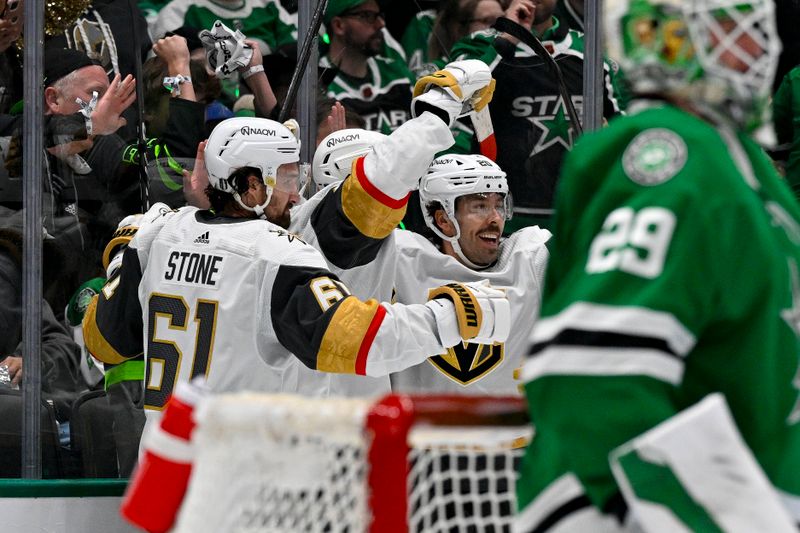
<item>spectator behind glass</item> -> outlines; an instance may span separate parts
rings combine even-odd
[[[493,25],[497,18],[504,15],[504,7],[499,0],[445,0],[436,18],[430,35],[428,39],[428,55],[429,61],[436,63],[438,67],[443,66],[448,60],[449,51],[458,40],[477,31],[488,29]]]
[[[326,55],[320,58],[320,66],[328,69],[335,68],[339,72],[325,90],[328,97],[336,99],[363,117],[366,123],[366,129],[389,133],[410,118],[409,108],[414,80],[414,76],[401,56],[386,57],[380,54],[385,51],[384,18],[376,0],[331,0],[326,9],[324,19],[330,40],[330,47]]]
[[[182,169],[191,166],[197,145],[206,135],[205,115],[207,106],[219,92],[219,81],[208,73],[204,62],[191,60],[186,38],[175,35],[157,40],[153,47],[155,56],[147,60],[143,66],[145,116],[152,158],[148,160],[148,173],[151,203],[161,201],[173,207],[183,206],[182,181]],[[179,84],[172,81],[178,76],[191,78],[191,82],[185,81]]]
[[[45,187],[44,222],[47,229],[64,247],[80,253],[85,260],[80,263],[79,279],[88,279],[96,276],[101,267],[100,256],[106,239],[124,213],[125,197],[134,196],[138,200],[138,170],[123,163],[125,143],[115,132],[127,122],[119,115],[135,101],[135,83],[131,75],[122,79],[118,74],[110,84],[104,70],[81,52],[49,45],[45,49],[45,84],[44,97],[45,119],[45,143],[49,153]],[[15,136],[10,142],[21,146],[22,116],[11,117],[7,131]],[[97,93],[96,106],[87,119],[78,111],[92,100]],[[11,167],[8,173],[21,175],[21,167]]]
[[[297,42],[296,16],[290,15],[282,6],[278,0],[173,0],[162,8],[158,14],[155,25],[152,29],[153,35],[163,35],[182,26],[187,26],[210,30],[215,21],[220,20],[228,27],[238,29],[245,35],[257,42],[262,54],[276,53],[281,47]]]
[[[527,225],[548,226],[553,212],[553,198],[563,158],[577,140],[564,106],[558,80],[541,59],[510,35],[484,32],[477,32],[460,39],[451,50],[452,59],[479,59],[491,66],[496,85],[493,101],[489,106],[497,143],[497,163],[505,170],[514,203],[513,217],[504,228],[507,233]],[[582,109],[583,75],[583,34],[570,30],[553,15],[556,0],[513,0],[505,12],[505,17],[531,31],[541,40],[559,66],[568,92],[578,111]],[[623,106],[615,82],[617,65],[607,64],[604,73],[603,115],[607,120],[620,113]]]
[[[145,60],[151,46],[151,41],[147,31],[147,23],[138,8],[132,10],[128,0],[81,0],[47,0],[46,19],[46,28],[50,29],[47,42],[62,48],[72,48],[85,54],[92,60],[101,65],[110,79],[118,74],[123,78],[128,75],[134,75],[136,62]],[[127,141],[135,138],[137,114],[135,103],[123,113],[128,122],[116,133]],[[138,38],[140,50],[134,50],[134,35]]]
[[[18,229],[2,228],[0,232],[0,329],[3,333],[0,339],[0,366],[6,367],[13,388],[21,386],[26,352],[22,342],[23,303],[22,298],[22,234]],[[61,422],[69,420],[71,405],[81,391],[88,387],[79,374],[80,350],[54,315],[51,305],[43,298],[42,307],[41,381],[44,399],[53,399],[57,418]],[[69,261],[56,241],[47,237],[43,243],[43,263],[44,267],[43,286],[45,296],[51,293],[62,274],[61,270]]]

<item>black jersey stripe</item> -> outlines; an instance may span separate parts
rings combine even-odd
[[[573,498],[556,508],[550,513],[532,529],[529,530],[529,533],[544,533],[568,516],[578,511],[591,507],[591,502],[586,495],[581,495]]]
[[[556,335],[543,342],[534,343],[529,350],[529,357],[535,357],[545,349],[554,346],[589,346],[598,348],[613,348],[628,349],[632,348],[643,349],[649,349],[662,352],[666,355],[682,360],[681,356],[671,348],[668,342],[662,338],[627,334],[617,332],[584,330],[569,328],[565,328]]]
[[[129,247],[124,250],[122,264],[116,275],[107,282],[106,287],[113,286],[113,282],[119,277],[119,283],[113,291],[104,289],[98,297],[94,328],[117,354],[123,358],[132,358],[143,353],[144,345],[142,332],[143,328],[143,320],[141,307],[138,294],[138,290],[142,275],[137,250]],[[97,357],[103,361],[102,354],[92,352]]]
[[[369,237],[360,232],[345,214],[342,208],[342,186],[324,198],[313,212],[310,222],[315,233],[321,250],[328,261],[340,269],[348,269],[364,265],[373,261],[379,252],[384,239],[377,239]]]

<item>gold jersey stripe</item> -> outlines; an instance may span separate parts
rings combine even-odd
[[[345,180],[342,191],[342,206],[344,214],[359,231],[365,236],[376,239],[382,239],[388,236],[391,232],[405,216],[408,196],[404,199],[391,202],[382,201],[382,197],[370,191],[380,192],[369,181],[363,170],[363,157],[354,161],[351,175]]]
[[[96,311],[98,299],[98,295],[95,295],[88,306],[83,321],[83,334],[85,346],[93,356],[104,363],[113,364],[118,364],[124,362],[130,358],[121,355],[110,345],[99,330],[96,320]]]
[[[379,303],[373,299],[363,302],[354,297],[348,297],[343,300],[336,310],[323,336],[317,356],[316,367],[319,371],[352,374],[363,374],[366,364],[366,355],[375,335],[376,329],[380,324],[372,324],[382,319],[385,313]]]

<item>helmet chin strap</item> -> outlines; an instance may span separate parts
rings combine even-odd
[[[448,239],[448,240],[459,258],[465,265],[472,269],[480,271],[486,269],[491,265],[478,265],[469,260],[465,255],[462,250],[460,246],[459,242],[457,238]]]
[[[443,240],[449,242],[457,256],[465,266],[478,271],[483,270],[490,267],[492,265],[478,265],[469,260],[463,252],[459,242],[461,231],[454,214],[447,213],[448,218],[452,221],[455,229],[455,235],[451,237],[443,233],[432,220],[426,222],[432,231]]]
[[[268,189],[267,197],[264,203],[253,207],[248,206],[243,202],[239,193],[234,192],[232,195],[239,206],[248,211],[255,213],[257,217],[261,219],[268,220],[266,209],[271,199],[272,191]]]
[[[456,237],[445,237],[450,244],[453,248],[453,250],[461,261],[463,263],[467,266],[474,270],[484,270],[492,266],[491,263],[487,265],[477,265],[468,259],[467,257],[461,249],[461,245],[458,241],[458,238],[461,234],[461,230]]]

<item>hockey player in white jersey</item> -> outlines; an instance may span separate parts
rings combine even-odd
[[[488,66],[472,60],[449,64],[439,77],[423,77],[418,84],[420,95],[413,100],[412,107],[415,117],[387,136],[365,130],[351,129],[334,132],[321,142],[314,157],[313,176],[317,184],[325,187],[308,201],[292,209],[290,230],[321,251],[330,269],[347,285],[353,295],[363,299],[374,298],[380,301],[391,300],[397,275],[398,263],[394,229],[403,217],[410,191],[417,188],[419,179],[426,171],[435,154],[452,146],[454,140],[450,128],[459,116],[472,109],[486,105],[491,97],[491,90],[477,89],[489,84]],[[371,378],[332,375],[325,377],[331,394],[376,395],[391,392],[389,377]],[[463,86],[457,91],[452,91],[455,86]],[[472,90],[476,96],[466,97]],[[450,84],[443,87],[436,83]]]
[[[84,324],[87,347],[101,361],[117,363],[145,352],[145,405],[149,415],[162,409],[176,382],[204,374],[212,391],[251,390],[320,393],[314,382],[323,372],[376,376],[385,375],[423,360],[425,356],[469,338],[504,339],[507,332],[508,302],[502,293],[480,284],[443,288],[444,294],[424,305],[390,305],[351,296],[347,286],[331,273],[317,250],[270,221],[273,195],[295,191],[300,144],[286,126],[260,118],[256,126],[220,127],[220,139],[213,132],[206,149],[213,211],[203,211],[193,207],[171,210],[162,204],[153,207],[123,253],[122,266],[87,310]],[[390,171],[368,157],[360,163],[374,170],[345,182],[334,199],[342,213],[363,231],[378,236],[391,230],[404,214],[406,192],[398,194],[398,179],[386,186]],[[423,121],[442,121],[426,113]],[[240,165],[242,154],[250,154],[251,159]]]
[[[450,280],[471,282],[488,279],[493,287],[504,290],[509,300],[511,315],[510,335],[505,343],[459,343],[413,367],[391,376],[393,389],[402,392],[448,392],[460,394],[520,394],[519,383],[514,377],[515,371],[522,364],[529,334],[538,315],[544,271],[548,257],[546,245],[551,232],[534,226],[520,229],[505,240],[501,238],[506,220],[511,216],[506,175],[496,163],[481,155],[446,154],[436,159],[420,182],[420,201],[426,224],[435,234],[434,243],[416,232],[398,231],[395,240],[397,248],[396,302],[419,303],[427,300],[430,288],[445,284]]]
[[[494,163],[481,155],[447,155],[439,158],[428,168],[420,186],[420,193],[427,224],[438,237],[438,246],[418,234],[397,229],[382,241],[380,249],[370,262],[358,267],[336,271],[352,287],[359,287],[364,292],[376,291],[384,297],[390,289],[396,302],[426,302],[429,289],[445,284],[450,280],[477,281],[486,278],[505,289],[511,306],[512,325],[508,342],[489,345],[469,343],[458,344],[442,354],[435,354],[425,362],[392,376],[393,389],[405,392],[448,392],[468,394],[520,394],[513,372],[522,362],[521,355],[527,347],[526,341],[538,312],[543,271],[547,258],[546,242],[551,235],[548,231],[533,227],[523,229],[501,242],[500,237],[508,212],[508,188],[504,172]],[[348,176],[347,163],[356,154],[368,154],[372,149],[371,142],[383,143],[383,139],[359,135],[359,130],[347,130],[330,134],[318,148],[314,158],[313,174],[315,181],[319,175],[328,187]],[[305,226],[304,235],[313,235],[313,228]],[[456,221],[448,226],[442,219]],[[293,224],[301,219],[293,217]]]

